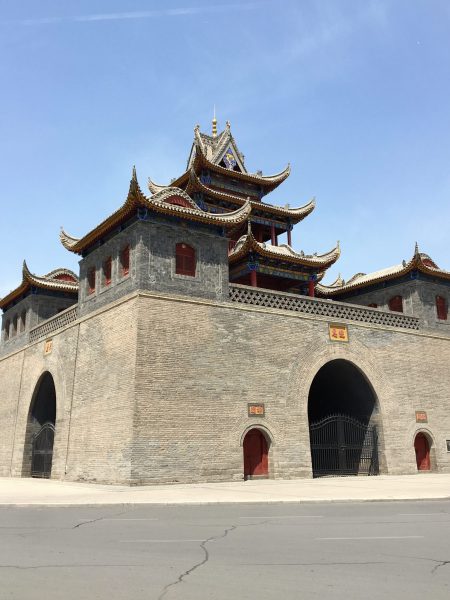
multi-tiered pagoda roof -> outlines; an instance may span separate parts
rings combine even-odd
[[[259,171],[251,174],[246,168],[244,155],[240,151],[233,136],[229,122],[221,133],[217,133],[217,123],[214,118],[212,135],[201,133],[198,125],[194,130],[194,139],[185,172],[172,181],[168,187],[149,180],[148,187],[154,198],[170,187],[181,189],[192,198],[195,203],[210,214],[219,214],[242,207],[247,201],[252,211],[245,223],[228,229],[227,234],[230,241],[230,280],[237,283],[263,286],[273,289],[313,294],[315,283],[321,279],[326,269],[336,261],[340,254],[339,245],[324,255],[308,255],[303,252],[296,252],[291,246],[291,232],[293,227],[309,215],[316,208],[314,199],[299,207],[277,206],[264,202],[263,198],[278,187],[290,174],[290,165],[275,175],[264,175]],[[278,245],[278,235],[287,234],[287,244]]]

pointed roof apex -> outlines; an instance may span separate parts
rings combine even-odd
[[[214,104],[214,110],[212,122],[212,137],[215,138],[217,137],[217,123],[215,106]]]
[[[420,254],[419,249],[418,243],[416,240],[415,245],[414,256],[418,256]]]
[[[129,194],[137,194],[141,196],[143,195],[138,182],[136,168],[137,167],[133,166],[132,173],[132,177],[130,181]]]

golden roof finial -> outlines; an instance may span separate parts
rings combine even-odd
[[[214,110],[212,124],[212,136],[214,139],[217,135],[217,124],[216,113],[215,104],[214,106]]]

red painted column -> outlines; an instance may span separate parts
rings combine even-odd
[[[275,228],[274,224],[272,224],[271,227],[271,243],[273,246],[277,245],[276,241]]]
[[[256,270],[251,270],[250,273],[250,283],[252,287],[257,287],[257,274]]]
[[[310,279],[308,283],[308,294],[310,297],[314,297],[315,295],[314,280],[312,279]]]

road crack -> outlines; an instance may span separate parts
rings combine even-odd
[[[117,517],[125,514],[131,510],[128,508],[124,510],[121,510],[121,512],[115,513],[111,515],[110,514],[101,516],[95,519],[84,521],[75,525],[71,528],[73,530],[81,527],[85,525],[96,523],[103,520],[107,518]]]
[[[450,560],[445,560],[447,561],[433,561],[439,563],[435,565],[431,571],[431,574],[434,574],[439,568],[447,565],[450,564]],[[428,560],[432,560],[434,559],[430,559]]]
[[[172,582],[164,587],[158,599],[158,600],[162,600],[166,595],[171,587],[178,585],[183,582],[185,578],[192,574],[193,572],[201,567],[208,562],[209,558],[209,553],[206,547],[207,544],[214,541],[224,538],[232,531],[238,528],[235,524],[230,527],[225,529],[222,534],[210,537],[206,539],[200,543],[200,547],[203,551],[204,555],[203,559],[184,572],[178,577],[176,581]]]

